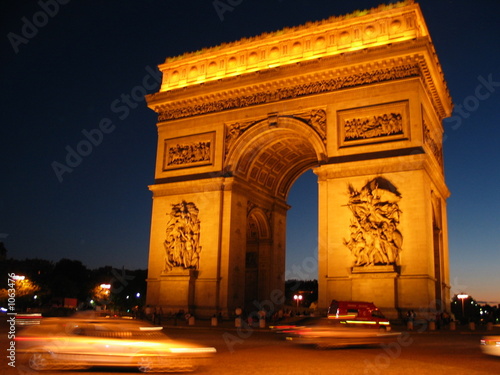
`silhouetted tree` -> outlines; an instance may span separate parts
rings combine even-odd
[[[79,261],[66,259],[62,259],[56,263],[51,275],[50,288],[53,297],[60,298],[76,298],[80,300],[87,300],[91,288],[90,281],[90,271]]]

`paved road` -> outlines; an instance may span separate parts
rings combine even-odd
[[[500,374],[500,357],[489,357],[482,354],[479,348],[479,339],[486,332],[474,332],[462,331],[448,332],[440,331],[420,333],[404,333],[400,340],[385,347],[336,349],[321,350],[307,346],[296,345],[267,330],[237,330],[231,327],[203,328],[184,327],[180,328],[167,327],[166,330],[171,337],[198,342],[216,347],[218,354],[210,367],[197,371],[195,375],[230,374],[244,375],[267,374],[285,375],[356,374],[382,374],[386,375],[399,374],[434,375],[438,374],[455,375],[469,375]],[[42,375],[78,375],[125,374],[136,373],[132,370],[110,369],[94,369],[90,371],[64,372],[43,371]],[[0,365],[4,375],[25,374],[18,368],[10,368],[6,363],[6,356],[3,356]],[[0,349],[3,353],[7,352],[7,342],[6,331],[0,329]]]

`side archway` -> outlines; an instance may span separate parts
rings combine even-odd
[[[271,227],[269,219],[269,212],[267,213],[262,209],[257,207],[251,208],[251,204],[249,204],[250,208],[247,218],[246,249],[245,254],[245,311],[254,311],[259,304],[254,303],[263,297],[259,295],[259,291],[265,289],[268,281],[269,261],[272,249],[272,242]]]

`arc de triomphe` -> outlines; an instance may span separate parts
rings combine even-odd
[[[311,167],[318,178],[318,257],[319,307],[324,310],[332,299],[372,301],[387,311],[445,308],[449,302],[449,279],[446,200],[449,195],[443,172],[442,120],[452,114],[452,102],[421,9],[412,1],[404,1],[233,42],[168,59],[159,67],[164,77],[159,92],[147,97],[148,106],[158,113],[158,144],[153,197],[147,304],[162,307],[164,312],[182,309],[200,316],[231,315],[238,306],[248,310],[277,308],[283,301],[286,241],[287,196],[294,181]]]

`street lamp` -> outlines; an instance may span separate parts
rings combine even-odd
[[[469,296],[469,295],[462,293],[460,294],[458,294],[457,297],[459,299],[462,301],[462,316],[465,320],[464,304],[464,302]]]
[[[297,309],[299,306],[300,301],[304,298],[303,297],[302,295],[294,295],[294,297],[293,297],[297,304]]]

